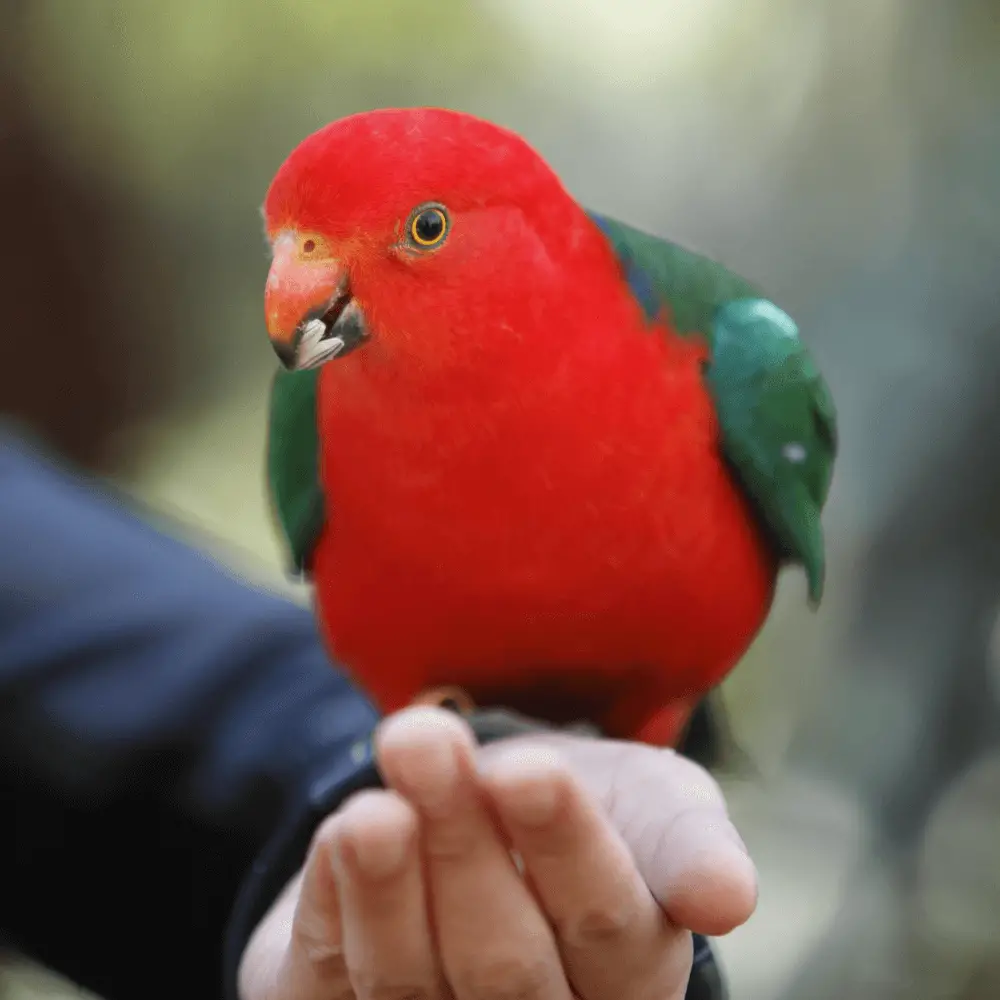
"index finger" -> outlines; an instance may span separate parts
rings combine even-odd
[[[476,772],[472,736],[460,719],[442,710],[412,709],[384,722],[377,739],[379,764],[388,784],[402,792],[418,811],[434,923],[444,971],[458,1000],[496,996],[515,996],[524,1000],[571,1000],[550,927],[516,869],[483,801]]]

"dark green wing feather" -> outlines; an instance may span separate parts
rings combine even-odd
[[[294,571],[304,572],[325,520],[325,504],[319,477],[319,442],[317,412],[317,383],[319,369],[292,372],[279,368],[272,385],[268,432],[268,477],[272,504],[290,550]]]
[[[622,263],[624,277],[652,321],[665,313],[678,333],[704,335],[712,356],[705,377],[719,416],[723,452],[766,526],[782,559],[804,567],[812,604],[820,603],[825,578],[825,549],[820,515],[827,498],[837,447],[837,421],[832,396],[790,317],[749,283],[712,260],[593,212],[592,217],[608,238]]]

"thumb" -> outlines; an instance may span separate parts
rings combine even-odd
[[[630,779],[636,783],[632,795],[619,788],[614,819],[630,848],[638,869],[658,902],[673,922],[698,934],[716,936],[728,933],[748,920],[757,906],[757,871],[739,834],[729,818],[721,790],[712,777],[697,764],[661,750],[644,776],[641,765]]]
[[[719,785],[704,768],[670,750],[637,744],[552,733],[520,737],[491,744],[479,752],[482,766],[517,740],[522,746],[546,746],[558,749],[588,792],[595,797],[629,849],[639,873],[666,914],[678,926],[709,937],[727,933],[749,920],[757,904],[757,872],[727,812],[725,800]]]
[[[333,865],[333,847],[337,832],[338,816],[327,819],[315,835],[303,869],[286,887],[250,940],[240,968],[240,994],[243,1000],[334,1000],[353,996],[341,948],[341,918]]]

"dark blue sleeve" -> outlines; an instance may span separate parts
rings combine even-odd
[[[10,438],[0,437],[0,788],[5,814],[0,829],[0,933],[22,950],[111,1000],[122,998],[218,998],[222,992],[222,955],[226,926],[241,886],[261,877],[261,852],[286,828],[306,829],[317,802],[336,806],[338,789],[373,780],[373,770],[350,749],[368,737],[377,716],[372,708],[326,660],[309,611],[240,583],[193,549],[154,529],[111,493],[65,472]],[[293,871],[301,852],[278,867]],[[251,898],[254,913],[271,900]],[[242,945],[238,929],[231,951]]]

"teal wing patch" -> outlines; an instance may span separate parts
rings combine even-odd
[[[837,447],[837,420],[832,396],[790,317],[746,281],[710,259],[609,218],[591,213],[591,218],[606,235],[622,265],[623,276],[651,321],[665,314],[679,334],[702,334],[712,351],[705,377],[719,416],[723,453],[766,527],[782,559],[802,565],[807,575],[810,601],[816,606],[822,597],[825,573],[825,549],[820,515],[827,498]]]
[[[822,597],[825,574],[825,549],[820,515],[828,494],[837,448],[837,424],[834,404],[829,390],[790,317],[767,299],[751,298],[730,302],[717,311],[711,336],[712,360],[706,375],[719,416],[725,454],[774,536],[784,559],[802,564],[807,576],[810,601],[817,606]]]
[[[324,524],[326,512],[319,474],[319,441],[317,411],[317,384],[319,369],[292,372],[281,368],[275,376],[271,393],[267,448],[268,478],[272,504],[288,544],[294,569],[299,574],[306,572],[311,555]]]

